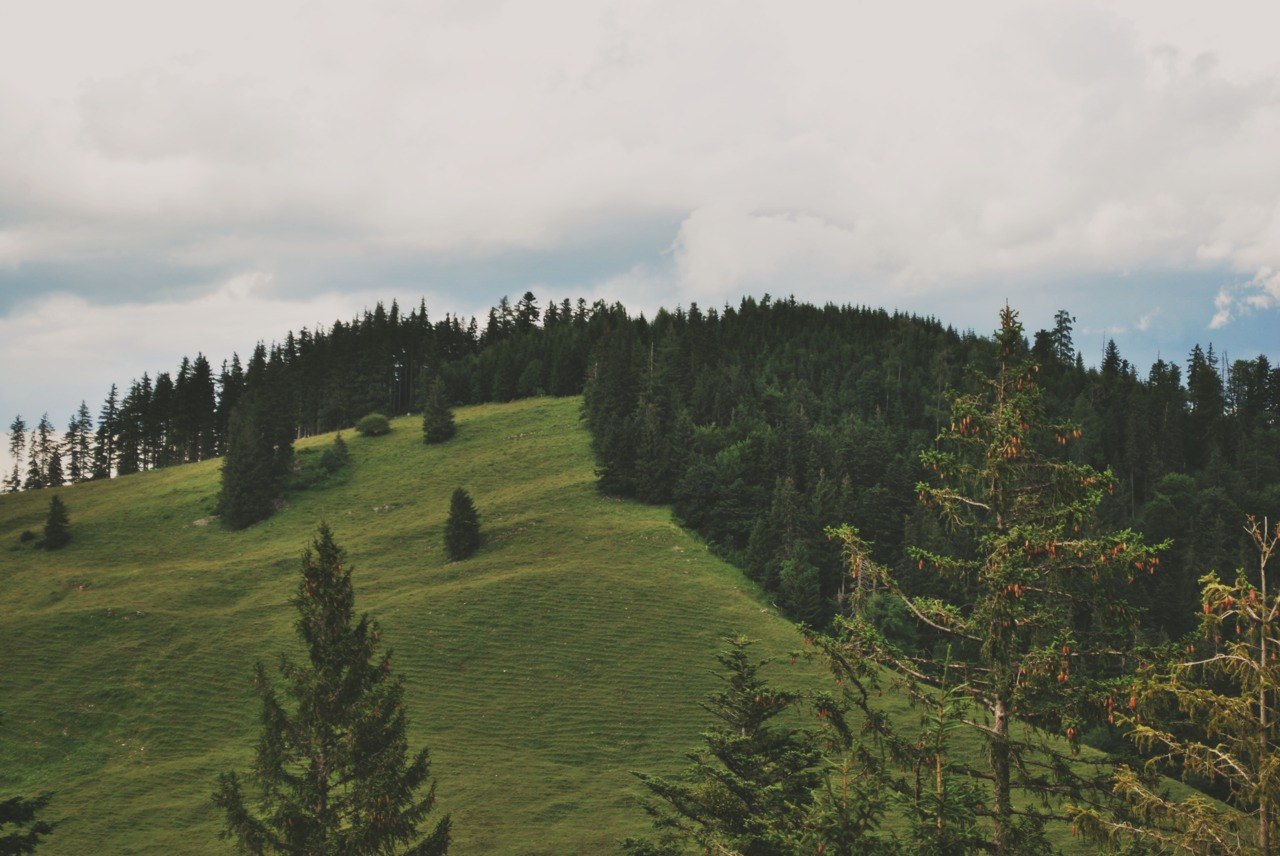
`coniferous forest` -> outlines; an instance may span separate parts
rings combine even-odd
[[[425,441],[446,442],[454,433],[450,406],[581,394],[601,493],[674,508],[675,518],[752,579],[785,614],[800,624],[839,680],[839,697],[804,697],[770,689],[758,678],[747,640],[733,639],[721,659],[728,687],[707,706],[729,728],[707,733],[708,749],[682,781],[644,775],[660,836],[626,844],[633,853],[679,853],[686,844],[738,853],[843,852],[939,852],[1044,852],[1044,825],[1069,810],[1079,829],[1109,847],[1145,823],[1161,834],[1150,852],[1267,852],[1277,783],[1267,764],[1273,675],[1242,675],[1230,662],[1268,663],[1272,621],[1264,572],[1274,542],[1263,520],[1280,518],[1280,371],[1264,356],[1227,362],[1197,343],[1182,361],[1133,366],[1111,341],[1096,363],[1075,348],[1070,311],[1060,310],[1047,328],[1029,332],[1007,306],[994,336],[956,330],[935,319],[859,307],[746,297],[737,307],[661,309],[651,320],[615,304],[539,300],[530,293],[492,308],[483,322],[381,305],[348,322],[294,332],[214,368],[203,354],[182,358],[178,369],[111,387],[95,421],[83,403],[60,433],[44,415],[33,429],[19,416],[12,421],[6,490],[36,490],[225,456],[217,511],[224,526],[240,529],[270,517],[298,479],[296,439],[354,426],[370,415],[422,412]],[[1081,773],[1071,761],[1085,743],[1152,772],[1186,774],[1199,791],[1261,817],[1258,834],[1227,846],[1204,830],[1235,829],[1215,807],[1160,811],[1160,791],[1139,773],[1118,777],[1121,814],[1104,812],[1097,799],[1112,772]],[[1213,709],[1205,694],[1233,685],[1259,699],[1260,726],[1243,710],[1216,735],[1196,738],[1190,726]],[[890,687],[923,711],[923,729],[906,737],[867,700]],[[886,794],[912,794],[909,837],[891,840],[877,830]],[[988,764],[942,762],[954,728],[980,731]],[[777,726],[773,717],[812,701],[826,736]],[[1012,722],[1027,722],[1066,740],[1067,749],[1012,736]],[[876,784],[867,792],[833,793],[823,763],[843,764],[843,780]],[[1247,733],[1253,756],[1227,765],[1219,737]],[[736,777],[727,787],[749,807],[726,814],[707,789],[726,785],[722,765]],[[1194,646],[1226,634],[1255,647],[1205,655]],[[1225,668],[1188,695],[1187,661]],[[973,819],[989,819],[990,840]]]

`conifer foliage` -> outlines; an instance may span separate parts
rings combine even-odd
[[[44,547],[49,550],[61,549],[71,541],[69,512],[67,508],[59,496],[52,496],[49,509],[44,527]]]
[[[423,431],[425,444],[443,443],[453,437],[456,431],[453,414],[448,404],[444,381],[437,375],[429,383],[423,410]]]
[[[391,651],[379,652],[381,630],[365,614],[356,619],[352,573],[327,526],[321,525],[311,547],[302,556],[302,577],[294,603],[299,613],[296,629],[307,650],[307,660],[300,664],[281,657],[284,702],[259,662],[254,680],[262,699],[263,726],[251,778],[257,796],[248,797],[236,772],[221,775],[213,800],[227,814],[224,835],[248,854],[313,854],[434,856],[447,852],[451,819],[445,815],[424,838],[420,828],[436,802],[426,748],[408,757],[402,680],[391,673]]]
[[[449,516],[446,524],[444,540],[446,552],[451,560],[459,561],[472,555],[480,547],[481,539],[479,515],[468,492],[459,486],[452,495]]]
[[[648,790],[662,802],[645,806],[663,834],[661,841],[627,841],[626,849],[638,856],[684,852],[683,845],[694,845],[698,852],[771,856],[816,851],[798,848],[805,835],[806,816],[818,782],[821,753],[814,733],[784,725],[777,719],[802,701],[800,695],[770,687],[759,673],[768,660],[753,660],[746,637],[731,637],[728,648],[717,655],[725,685],[703,706],[720,721],[703,735],[707,747],[691,755],[692,765],[680,779],[672,779],[636,773]]]

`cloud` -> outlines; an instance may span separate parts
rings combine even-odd
[[[1215,299],[1216,311],[1209,325],[1210,329],[1221,329],[1235,319],[1262,310],[1280,308],[1280,270],[1274,270],[1270,267],[1263,267],[1248,281],[1239,285],[1226,285],[1220,289]]]

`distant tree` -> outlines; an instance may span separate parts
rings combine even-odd
[[[44,528],[44,548],[51,550],[59,549],[66,546],[71,541],[70,530],[70,521],[67,507],[57,495],[52,497]]]
[[[48,804],[52,795],[45,793],[33,798],[13,797],[0,800],[0,856],[23,856],[34,853],[41,839],[55,830],[52,822],[40,820],[37,816]]]
[[[356,426],[356,431],[362,436],[381,436],[390,432],[391,428],[389,420],[385,415],[378,413],[371,413],[360,419]]]
[[[8,434],[9,454],[13,462],[13,470],[6,476],[3,487],[6,492],[16,492],[22,488],[21,462],[25,452],[27,439],[26,430],[26,424],[20,415],[14,417],[10,425]]]
[[[280,668],[288,704],[277,692],[261,663],[257,664],[254,682],[262,698],[262,729],[249,778],[257,795],[248,797],[236,772],[222,773],[213,797],[225,814],[225,835],[247,854],[375,856],[434,856],[448,852],[450,817],[444,816],[424,838],[419,830],[437,801],[425,747],[409,758],[403,680],[391,672],[391,651],[379,652],[381,628],[365,614],[356,619],[352,571],[327,526],[322,524],[302,560],[302,578],[293,602],[299,616],[295,627],[308,653],[301,665],[282,656]]]
[[[119,429],[119,414],[118,391],[116,384],[112,384],[109,394],[100,411],[94,446],[92,478],[97,479],[109,478],[114,474],[117,461],[117,453],[116,440]]]
[[[446,524],[444,539],[446,552],[451,560],[458,561],[470,556],[480,547],[481,539],[479,515],[468,492],[459,486],[452,495],[449,516]]]
[[[444,442],[454,436],[456,430],[453,414],[448,405],[444,381],[437,375],[429,382],[423,412],[423,425],[424,441],[429,444]]]
[[[92,430],[92,424],[87,405],[82,401],[78,410],[70,419],[64,438],[64,447],[67,453],[67,476],[72,483],[79,483],[89,478],[92,466],[90,437]]]
[[[759,671],[769,660],[753,660],[746,637],[730,637],[728,648],[717,655],[724,687],[712,694],[704,707],[718,720],[703,736],[705,747],[690,755],[691,765],[679,779],[634,773],[658,801],[644,804],[661,836],[659,841],[630,840],[623,847],[633,854],[685,853],[691,847],[700,853],[741,854],[745,856],[782,856],[802,852],[824,852],[799,845],[806,834],[806,818],[820,779],[821,752],[815,733],[786,725],[787,715],[801,700],[800,695],[768,686]]]

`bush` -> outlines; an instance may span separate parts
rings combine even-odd
[[[467,491],[460,487],[453,492],[449,516],[445,529],[445,547],[450,560],[457,561],[467,558],[479,548],[481,541],[479,517],[472,500]]]
[[[390,432],[391,428],[388,418],[384,415],[377,413],[372,413],[359,420],[356,426],[356,431],[362,436],[381,436]]]
[[[28,543],[36,539],[36,534],[30,530],[24,530],[20,533],[19,540],[20,543]]]

